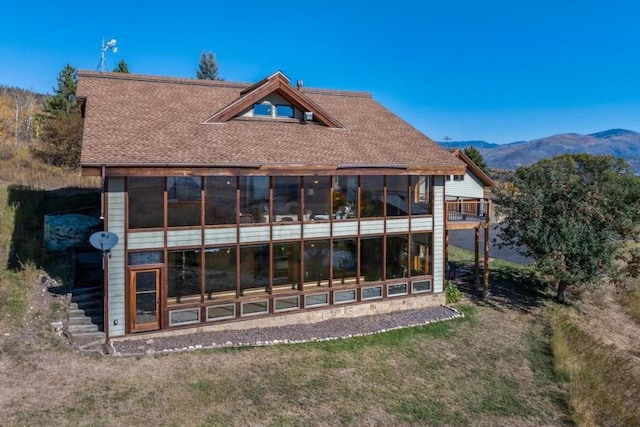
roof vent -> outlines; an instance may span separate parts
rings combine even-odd
[[[304,114],[304,120],[307,121],[313,121],[313,112],[307,111],[305,111]]]
[[[297,80],[297,89],[300,90],[301,90],[303,85],[303,81],[301,80]]]

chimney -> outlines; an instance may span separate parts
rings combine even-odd
[[[301,80],[297,80],[297,89],[300,91],[301,90],[303,85],[303,81]]]

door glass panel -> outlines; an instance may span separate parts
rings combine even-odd
[[[135,302],[136,324],[156,323],[158,319],[157,318],[157,271],[146,271],[144,272],[137,272],[135,282],[136,286],[135,293]]]

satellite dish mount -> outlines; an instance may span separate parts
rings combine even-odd
[[[106,231],[99,231],[92,234],[89,239],[90,242],[93,247],[101,251],[103,255],[103,261],[105,256],[110,258],[110,250],[117,244],[118,240],[118,236],[114,233]]]

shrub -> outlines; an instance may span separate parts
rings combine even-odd
[[[455,284],[449,280],[446,280],[445,285],[446,303],[449,304],[456,303],[460,301],[462,297],[461,293],[456,284]]]

